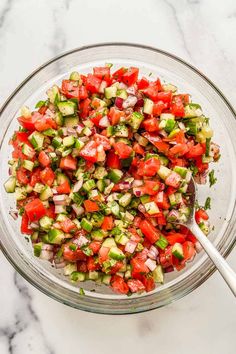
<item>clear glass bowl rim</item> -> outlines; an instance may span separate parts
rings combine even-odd
[[[71,290],[67,289],[68,293],[66,297],[63,293],[66,290],[61,286],[55,287],[50,285],[50,279],[43,277],[37,278],[37,271],[35,268],[35,274],[21,268],[0,239],[0,248],[8,260],[17,271],[20,274],[30,283],[42,292],[54,299],[69,306],[89,312],[107,314],[130,314],[142,312],[165,306],[183,297],[194,290],[207,280],[212,275],[216,269],[210,260],[206,256],[200,270],[201,277],[194,278],[190,285],[187,279],[182,279],[180,283],[173,286],[169,289],[165,289],[161,297],[159,292],[159,298],[153,299],[156,294],[139,297],[122,299],[122,302],[116,300],[92,298],[84,296],[79,296],[76,300],[74,296],[70,297]],[[0,109],[0,116],[11,102],[12,98],[29,82],[31,78],[46,67],[56,61],[68,55],[90,49],[95,49],[101,47],[118,46],[132,47],[155,52],[168,57],[182,64],[206,81],[211,88],[216,92],[226,105],[236,120],[236,112],[219,88],[206,76],[195,67],[179,57],[166,51],[150,46],[135,43],[121,42],[107,42],[103,43],[93,44],[76,48],[65,52],[51,59],[40,66],[29,75],[21,83],[6,100]],[[235,224],[232,223],[232,218],[236,211],[236,206],[234,202],[234,207],[232,212],[232,216],[223,236],[220,245],[218,249],[223,256],[227,257],[234,247],[236,243],[236,235],[226,238],[226,234],[229,236],[231,232],[235,231]],[[227,247],[222,246],[227,239]]]

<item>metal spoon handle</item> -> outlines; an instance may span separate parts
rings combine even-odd
[[[191,230],[198,240],[209,256],[219,271],[231,290],[235,297],[236,297],[236,274],[230,267],[226,261],[217,250],[202,231],[201,230],[196,223],[197,222],[193,222],[193,224],[189,225],[190,230]]]

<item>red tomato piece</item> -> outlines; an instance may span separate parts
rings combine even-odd
[[[139,142],[135,142],[133,146],[133,149],[135,153],[143,156],[145,155],[145,151],[142,146],[137,143]]]
[[[159,126],[157,118],[153,117],[145,119],[142,123],[142,125],[147,132],[155,132],[159,131]]]
[[[93,241],[89,244],[89,248],[92,250],[93,254],[97,254],[99,251],[101,247],[102,242],[98,241]]]
[[[165,108],[166,108],[166,104],[164,102],[160,101],[159,101],[155,103],[154,102],[153,111],[154,112],[152,112],[154,116],[160,116],[160,115]]]
[[[107,65],[106,67],[95,67],[93,68],[93,72],[94,76],[102,80],[104,80],[108,82],[110,82],[110,69]]]
[[[139,70],[139,69],[135,67],[131,67],[123,74],[122,79],[122,83],[123,81],[126,85],[130,86],[135,84],[138,78]]]
[[[121,159],[124,159],[128,158],[131,154],[133,150],[132,149],[132,148],[123,142],[116,142],[118,143],[114,143],[113,146],[116,152]]]
[[[170,154],[181,156],[186,155],[184,154],[188,153],[189,149],[187,144],[177,144],[175,145],[169,150]]]
[[[112,230],[112,229],[114,226],[113,221],[113,217],[111,216],[105,216],[102,224],[101,227],[104,231],[111,230]]]
[[[68,233],[76,231],[76,229],[77,229],[75,224],[68,218],[67,217],[64,221],[60,222],[61,229],[66,233]]]
[[[85,159],[86,160],[95,163],[97,160],[98,159],[97,144],[95,141],[89,141],[81,150],[79,155]]]
[[[79,98],[80,100],[84,100],[88,98],[88,93],[86,87],[84,85],[80,85],[82,86],[79,86]]]
[[[182,102],[175,102],[177,103],[172,103],[171,106],[171,113],[178,117],[184,117],[185,115],[185,111],[184,106]]]
[[[120,82],[124,74],[127,70],[127,68],[121,67],[121,68],[114,72],[112,76],[113,79]]]
[[[48,155],[47,155],[45,151],[41,151],[39,154],[38,159],[39,163],[43,166],[46,167],[50,165],[51,164],[51,160]]]
[[[209,164],[207,163],[203,163],[202,161],[202,157],[200,156],[201,157],[196,157],[195,160],[197,169],[198,167],[198,172],[201,173],[202,173],[208,170],[209,166]]]
[[[65,180],[62,184],[56,187],[56,189],[59,195],[60,194],[68,194],[72,191],[71,190],[70,184],[68,180]]]
[[[110,248],[106,247],[101,247],[99,251],[99,263],[102,264],[104,262],[108,259],[108,254],[110,250]]]
[[[35,169],[32,172],[30,179],[30,186],[34,187],[36,183],[37,183],[41,182],[40,177],[40,173],[41,171],[39,167]]]
[[[181,180],[181,179],[180,175],[175,172],[172,171],[170,175],[166,178],[165,183],[165,184],[174,188],[178,188],[180,184]]]
[[[63,80],[62,83],[62,91],[63,95],[64,95],[68,98],[75,98],[79,100],[80,96],[79,95],[79,89],[78,82],[71,80]]]
[[[165,236],[168,241],[168,242],[170,245],[174,245],[176,243],[181,243],[181,244],[185,242],[185,235],[182,234],[177,232],[170,232]]]
[[[138,168],[137,173],[141,176],[147,176],[151,177],[155,175],[157,175],[156,174],[160,167],[160,163],[159,159],[155,158],[149,158],[149,159],[145,161],[141,161]]]
[[[139,258],[135,257],[136,258],[132,258],[130,262],[132,267],[132,277],[136,279],[140,277],[139,276],[143,274],[147,274],[149,272],[149,268],[145,265],[145,260],[143,260]]]
[[[191,158],[195,158],[200,156],[204,154],[204,150],[203,146],[199,143],[193,146],[189,147],[189,151],[186,155],[186,157],[190,159]]]
[[[104,150],[107,151],[105,150],[109,150],[111,149],[111,145],[109,140],[108,138],[104,136],[99,134],[95,134],[93,138],[97,145],[98,147],[98,145],[102,145]]]
[[[99,210],[99,207],[97,203],[90,200],[85,200],[84,203],[84,205],[86,212],[90,213],[91,212],[95,212]]]
[[[63,256],[66,261],[72,262],[81,261],[85,261],[87,260],[87,256],[83,253],[83,251],[78,248],[75,250],[74,250],[70,248],[71,244],[72,246],[76,245],[71,242],[68,243],[66,243],[63,247]]]
[[[19,183],[25,185],[29,183],[30,177],[30,172],[24,168],[23,167],[19,167],[21,168],[17,169],[16,173],[16,177]]]
[[[123,112],[114,107],[111,107],[109,112],[108,115],[109,118],[112,126],[117,125],[120,121],[120,119],[123,114]]]
[[[119,156],[116,154],[114,150],[110,150],[107,156],[106,163],[107,167],[114,169],[121,169],[121,164]]]
[[[149,81],[144,77],[142,77],[138,82],[138,89],[141,90],[147,88],[149,85]]]
[[[77,166],[77,160],[70,155],[67,155],[69,156],[63,157],[61,158],[60,163],[60,168],[66,170],[76,170]]]
[[[142,280],[143,283],[145,287],[146,292],[149,292],[155,289],[155,283],[153,278],[148,276],[145,277],[145,275]]]
[[[192,260],[196,253],[196,251],[194,245],[191,241],[185,241],[183,244],[183,249],[184,259],[185,261]]]
[[[169,149],[169,144],[161,140],[161,138],[156,135],[152,133],[146,132],[145,131],[142,135],[147,139],[161,152],[165,154],[167,154]]]
[[[102,80],[99,78],[91,74],[88,74],[87,77],[86,87],[88,91],[90,91],[92,93],[98,93],[99,91],[99,90],[101,83]]]
[[[49,208],[46,208],[46,216],[48,216],[50,218],[55,219],[56,216],[55,211],[55,206],[52,204],[50,204]]]
[[[161,232],[157,229],[147,220],[142,220],[140,224],[140,228],[142,232],[148,240],[149,240],[151,244],[155,243],[159,238],[161,234]]]
[[[155,195],[154,199],[159,208],[167,210],[171,207],[170,206],[167,195],[162,191],[160,192],[158,192],[156,196]]]
[[[144,285],[140,280],[136,279],[129,279],[127,282],[127,284],[129,288],[132,293],[141,292],[145,290],[145,286]]]
[[[18,121],[22,127],[28,130],[35,130],[35,120],[33,115],[32,115],[28,117],[24,117],[22,116],[17,118]]]
[[[129,288],[128,286],[122,277],[117,275],[113,275],[111,279],[111,286],[114,291],[121,294],[127,294],[129,290]]]
[[[80,101],[80,107],[79,105],[80,111],[80,117],[83,119],[87,117],[88,117],[89,113],[91,109],[91,100],[88,98],[84,99],[81,103]]]
[[[40,177],[41,181],[43,184],[47,184],[48,186],[52,186],[53,183],[55,178],[55,174],[51,168],[50,167],[46,167],[45,169],[40,172]]]
[[[158,92],[157,96],[157,100],[160,101],[161,101],[168,104],[168,106],[171,102],[172,98],[172,92],[170,91],[165,91],[161,92]]]
[[[196,222],[199,224],[203,218],[203,220],[208,220],[209,218],[208,214],[207,213],[204,209],[200,209],[195,212],[195,216]]]
[[[39,198],[37,198],[26,204],[25,209],[25,211],[28,217],[31,222],[37,221],[45,215],[46,215],[46,210],[42,202]]]
[[[29,219],[25,211],[22,216],[21,223],[21,232],[22,234],[26,234],[31,235],[33,232],[33,230],[29,228]]]
[[[87,260],[87,267],[88,271],[95,271],[100,269],[100,266],[98,262],[96,262],[96,260],[92,257],[88,257]]]

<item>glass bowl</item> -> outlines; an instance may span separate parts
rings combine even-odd
[[[18,272],[32,284],[46,294],[59,301],[76,308],[92,312],[110,314],[120,314],[140,312],[164,306],[184,296],[202,284],[213,272],[215,268],[204,252],[200,252],[193,261],[183,271],[166,274],[164,285],[160,285],[152,292],[129,297],[114,294],[109,288],[92,282],[82,283],[86,295],[80,295],[80,286],[72,284],[57,270],[51,266],[49,262],[34,258],[29,240],[20,234],[20,220],[14,221],[9,214],[10,209],[15,209],[14,195],[6,194],[2,184],[8,177],[8,167],[7,162],[11,155],[11,148],[8,144],[9,139],[18,125],[16,118],[20,107],[24,104],[33,109],[36,102],[44,97],[47,89],[55,83],[59,82],[73,70],[85,73],[89,72],[93,66],[100,66],[112,62],[115,68],[121,66],[139,66],[140,74],[158,76],[163,80],[177,85],[180,92],[186,92],[191,93],[193,101],[201,104],[205,115],[209,116],[215,133],[214,141],[220,144],[222,156],[218,164],[214,164],[218,181],[216,185],[211,188],[207,185],[199,188],[198,192],[200,204],[204,202],[207,196],[212,197],[212,208],[210,212],[210,221],[215,226],[209,237],[223,256],[227,256],[234,246],[236,239],[235,231],[236,227],[235,196],[236,185],[235,181],[236,165],[235,153],[236,141],[236,128],[235,113],[223,94],[199,71],[175,56],[158,49],[134,44],[120,43],[106,43],[79,48],[58,56],[37,69],[17,88],[5,103],[1,110],[0,193],[0,218],[1,248],[8,259]]]

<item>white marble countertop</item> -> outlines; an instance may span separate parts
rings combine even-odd
[[[137,42],[155,46],[174,53],[196,66],[218,85],[236,107],[236,44],[235,40],[236,28],[236,0],[215,1],[211,0],[131,0],[127,1],[109,0],[90,1],[74,0],[0,0],[0,65],[1,69],[0,92],[0,105],[14,88],[35,68],[55,55],[72,48],[91,43],[110,41]],[[0,304],[0,354],[65,354],[69,353],[92,354],[125,353],[129,351],[138,354],[149,351],[161,353],[186,354],[235,354],[236,311],[235,300],[218,274],[214,274],[205,284],[183,299],[167,307],[147,313],[129,316],[109,316],[95,315],[72,309],[54,301],[39,292],[18,275],[2,254],[0,254]],[[236,271],[236,249],[227,257],[230,264]]]

